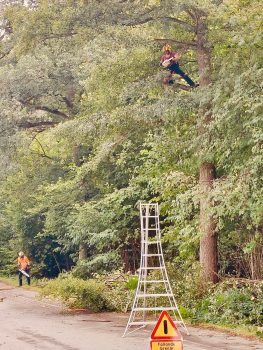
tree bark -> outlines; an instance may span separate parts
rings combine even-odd
[[[216,178],[216,171],[214,163],[204,161],[201,165],[199,181],[202,194],[200,200],[200,230],[201,234],[200,245],[200,261],[203,271],[203,276],[206,281],[215,283],[218,282],[218,259],[217,236],[215,229],[216,227],[213,217],[211,215],[210,210],[212,205],[208,198],[210,190],[213,186],[214,179]],[[201,12],[197,12],[196,16],[197,20],[196,29],[197,27],[197,56],[200,81],[199,79],[200,88],[205,88],[211,84],[211,51],[207,36],[206,16]],[[208,105],[201,105],[199,113],[202,121],[199,130],[200,135],[202,135],[206,127],[210,122],[212,118],[211,107]]]
[[[80,167],[81,163],[81,145],[77,144],[78,145],[74,145],[73,152],[73,156],[74,162],[77,167]]]
[[[81,145],[79,144],[75,144],[73,150],[73,159],[76,166],[79,167],[81,164]],[[79,261],[84,260],[87,258],[88,254],[88,249],[85,243],[81,242],[79,245]]]
[[[217,239],[217,235],[215,229],[216,226],[210,212],[211,207],[211,203],[209,199],[209,193],[213,185],[213,182],[216,176],[216,171],[214,165],[208,162],[204,162],[200,168],[200,187],[201,191],[200,206],[200,229],[201,233],[200,246],[200,261],[203,271],[203,275],[206,280],[214,283],[218,282],[218,256]]]
[[[81,243],[79,246],[79,260],[82,261],[80,260],[85,260],[87,257],[88,256],[87,251],[87,246],[85,244]]]
[[[249,263],[250,269],[250,274],[252,279],[255,280],[261,280],[263,277],[263,229],[262,227],[258,228],[258,232],[260,235],[259,242],[258,240],[254,249],[251,254]]]

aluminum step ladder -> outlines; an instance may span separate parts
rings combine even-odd
[[[153,325],[157,322],[160,312],[164,310],[169,311],[176,325],[181,326],[188,335],[189,333],[183,320],[179,309],[172,291],[164,261],[161,238],[158,203],[144,204],[140,203],[141,240],[141,260],[140,264],[137,288],[130,316],[124,332],[123,337],[149,325]]]

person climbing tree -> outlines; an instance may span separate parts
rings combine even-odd
[[[18,270],[19,276],[19,285],[21,288],[22,284],[22,276],[24,275],[26,276],[28,285],[30,285],[30,263],[29,259],[25,256],[23,252],[19,252],[17,260],[18,267],[19,271]]]
[[[181,76],[188,84],[188,85],[192,87],[196,87],[198,86],[188,75],[184,73],[180,67],[178,62],[181,57],[181,53],[173,52],[171,46],[167,43],[163,48],[163,55],[161,56],[160,63],[163,67],[170,71],[170,72],[169,76],[164,79],[164,84],[170,85],[174,83],[173,76],[173,74],[177,74]]]

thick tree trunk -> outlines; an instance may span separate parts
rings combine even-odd
[[[260,235],[259,240],[258,240],[254,249],[251,254],[249,263],[250,271],[250,277],[254,280],[261,280],[263,277],[263,228],[261,227],[259,228],[258,229],[258,234]],[[254,236],[253,241],[255,238]]]
[[[205,162],[200,166],[200,186],[201,190],[200,207],[200,230],[202,235],[200,241],[200,262],[203,269],[204,276],[206,280],[215,283],[218,281],[218,258],[217,239],[217,235],[215,231],[215,223],[210,213],[211,203],[208,197],[211,188],[216,175],[215,167],[211,163]]]
[[[202,194],[200,200],[200,229],[201,233],[200,246],[200,262],[203,269],[203,275],[205,280],[215,283],[218,281],[218,260],[217,237],[215,230],[215,223],[210,213],[211,203],[208,199],[210,190],[211,190],[216,174],[214,163],[203,162],[200,167],[200,186]],[[208,44],[206,18],[203,13],[197,13],[197,56],[199,69],[199,73],[200,81],[199,79],[200,88],[209,86],[211,83],[211,51]],[[198,132],[203,135],[205,128],[210,122],[212,118],[209,105],[200,105],[200,117],[203,119]]]

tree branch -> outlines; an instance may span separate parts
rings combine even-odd
[[[191,91],[194,89],[190,86],[185,85],[178,83],[176,83],[173,85],[174,89],[180,89],[186,91]]]
[[[39,145],[43,153],[42,154],[38,154],[41,156],[52,160],[52,158],[46,154],[46,153],[42,145],[39,140],[38,140],[36,136],[38,135],[36,135],[34,136],[32,141],[36,140],[36,141]]]
[[[65,113],[61,111],[56,108],[51,108],[46,106],[36,105],[33,104],[28,102],[29,101],[20,101],[22,100],[18,101],[23,105],[27,107],[30,107],[36,110],[39,110],[47,112],[52,114],[57,115],[64,118],[65,119],[70,119],[70,116]]]
[[[0,54],[0,59],[2,59],[7,56],[8,56],[11,51],[10,49],[9,51],[5,52],[6,53],[2,52]]]
[[[44,130],[48,128],[48,127],[52,127],[58,124],[58,122],[50,121],[42,121],[36,122],[24,121],[26,122],[21,122],[17,124],[18,127],[24,129],[32,129],[37,128],[39,130]]]
[[[195,26],[193,26],[190,24],[177,18],[173,17],[165,16],[167,17],[157,17],[157,19],[161,19],[161,20],[169,22],[168,21],[174,22],[185,28],[187,30],[193,32],[195,31]]]
[[[62,97],[62,99],[65,103],[67,107],[72,109],[74,105],[73,105],[72,101],[71,101],[66,97]]]
[[[70,117],[66,114],[63,112],[62,112],[55,108],[56,109],[48,108],[50,107],[36,105],[36,106],[33,105],[31,106],[37,110],[45,111],[46,112],[56,115],[63,117],[65,119],[70,119]]]
[[[150,17],[142,18],[143,17],[131,19],[123,22],[123,25],[131,26],[134,25],[144,24],[149,22],[159,20],[159,21],[170,22],[174,22],[178,24],[188,31],[193,32],[195,32],[196,28],[190,24],[186,22],[174,17],[166,16],[155,17],[149,16]]]
[[[38,152],[31,151],[31,153],[39,156],[43,158],[48,158],[46,159],[53,160],[54,162],[55,159],[42,153],[38,153]]]
[[[174,43],[178,45],[178,47],[195,47],[197,46],[196,42],[192,41],[193,42],[188,42],[180,41],[172,39],[158,38],[156,38],[153,40],[159,42],[163,44],[168,43],[172,43],[170,44]]]

